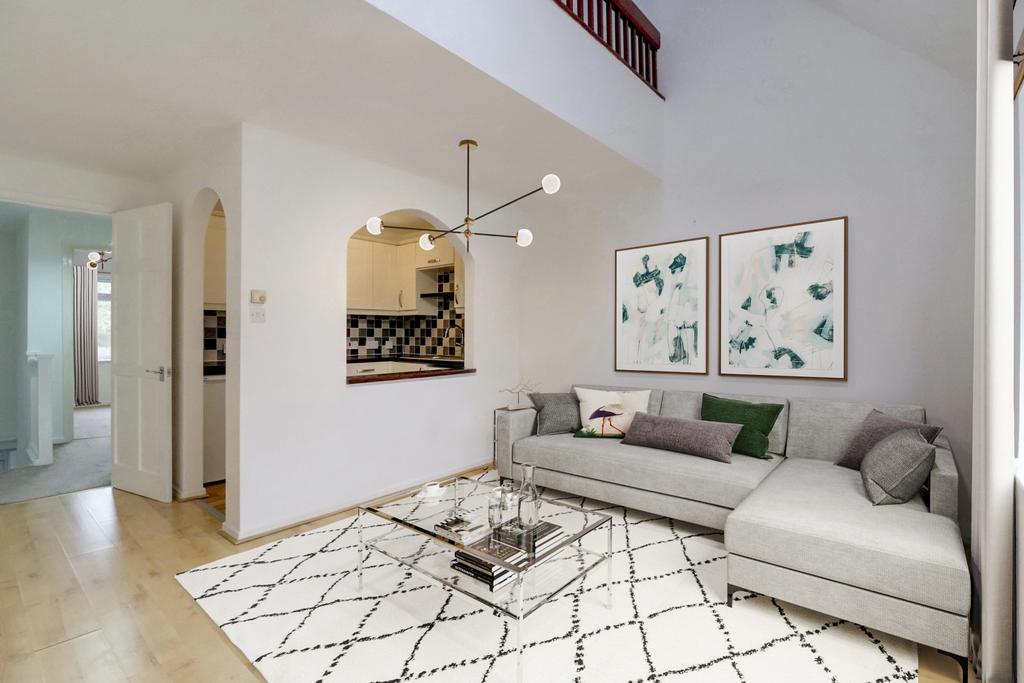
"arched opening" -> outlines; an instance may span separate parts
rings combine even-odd
[[[237,205],[210,186],[198,192],[182,213],[182,221],[177,227],[174,273],[175,281],[174,410],[174,495],[179,500],[199,499],[202,506],[215,517],[224,518],[224,529],[231,533],[237,525],[237,363],[230,362],[233,341],[228,329],[237,329],[237,307],[233,300],[232,285],[238,274],[231,271],[231,254],[239,225],[232,212]],[[223,475],[217,472],[211,458],[223,467]]]
[[[227,341],[228,310],[227,305],[227,226],[222,202],[218,201],[210,213],[204,240],[203,297],[202,320],[203,324],[202,369],[203,395],[203,442],[202,482],[207,494],[206,506],[223,521],[226,511],[226,491],[227,485],[225,426],[226,409]]]
[[[446,227],[431,215],[419,210],[403,209],[381,215],[382,226],[360,227],[349,237],[347,259],[347,376],[349,384],[377,381],[439,377],[472,372],[472,343],[470,305],[472,298],[472,261],[461,238],[455,235],[441,235]],[[438,237],[432,242],[420,239],[427,234]],[[432,247],[424,250],[421,241]]]

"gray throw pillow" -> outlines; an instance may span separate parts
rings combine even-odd
[[[862,423],[857,433],[852,440],[844,455],[836,464],[853,469],[860,469],[862,460],[871,449],[884,438],[894,433],[908,429],[912,429],[918,431],[928,443],[932,443],[942,430],[942,427],[909,421],[887,415],[877,410],[872,410]]]
[[[537,434],[542,435],[566,433],[573,433],[581,429],[579,406],[579,401],[574,393],[533,393],[529,396],[538,412],[538,423]]]
[[[637,413],[630,428],[623,439],[622,443],[678,452],[731,464],[731,454],[733,445],[743,426],[738,424],[655,416],[644,413]]]
[[[861,476],[868,498],[876,505],[905,503],[918,494],[930,474],[935,458],[935,448],[915,429],[907,429],[886,436],[873,447],[864,458],[861,467]]]

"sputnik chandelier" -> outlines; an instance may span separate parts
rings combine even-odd
[[[108,251],[92,251],[88,253],[86,265],[88,269],[92,270],[103,269],[106,263],[112,260],[112,252]]]
[[[368,219],[365,225],[368,232],[373,235],[380,235],[384,229],[414,230],[423,232],[418,242],[420,247],[426,251],[432,250],[437,239],[449,234],[461,234],[466,238],[468,252],[470,239],[476,236],[514,239],[516,244],[521,247],[528,247],[533,242],[533,233],[527,228],[521,228],[514,234],[489,233],[475,231],[473,227],[477,221],[541,191],[549,195],[558,192],[561,182],[556,174],[546,174],[541,181],[541,186],[495,208],[474,217],[470,215],[470,151],[478,147],[477,141],[470,139],[463,139],[457,145],[466,151],[466,214],[462,224],[446,230],[414,228],[402,226],[385,225],[380,217],[375,216]]]

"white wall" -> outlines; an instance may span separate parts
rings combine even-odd
[[[615,151],[652,174],[660,176],[662,164],[662,101],[656,94],[568,14],[550,0],[523,2],[480,2],[476,0],[447,0],[443,2],[409,2],[405,0],[366,0],[428,38]]]
[[[663,35],[660,69],[665,96],[664,183],[657,188],[605,187],[561,217],[560,231],[538,232],[536,256],[526,263],[521,348],[524,375],[554,390],[579,382],[919,403],[927,407],[929,420],[947,428],[961,470],[962,520],[967,520],[970,476],[971,412],[974,89],[966,82],[804,0],[779,0],[771,3],[647,3],[644,7]],[[711,365],[717,364],[717,233],[848,214],[849,218],[849,381],[838,383],[718,377],[636,375],[613,372],[613,252],[615,248],[711,235]]]
[[[247,125],[243,133],[241,261],[241,289],[232,292],[230,264],[228,291],[245,313],[228,336],[240,346],[228,351],[241,386],[239,396],[241,501],[238,534],[247,536],[335,510],[382,493],[486,462],[492,459],[492,409],[503,402],[498,390],[517,382],[518,271],[530,254],[502,240],[475,239],[469,261],[467,311],[470,359],[479,371],[474,375],[379,384],[346,385],[346,250],[349,236],[370,216],[398,209],[419,209],[436,216],[457,215],[464,200],[460,188],[440,186],[430,179],[350,156],[344,152]],[[266,324],[248,322],[248,290],[255,288],[267,290]],[[227,458],[230,479],[232,452],[229,444]],[[232,241],[229,211],[229,262]],[[511,209],[507,219],[514,222],[517,214]],[[228,385],[228,412],[233,400]],[[482,206],[496,199],[483,196]]]
[[[132,208],[155,201],[156,185],[145,180],[121,177],[56,163],[0,154],[0,201],[5,201],[53,208],[104,214],[117,210]]]
[[[219,199],[223,205],[229,242],[227,246],[228,312],[228,357],[237,358],[237,322],[240,311],[237,284],[240,264],[241,176],[241,126],[237,125],[210,132],[200,147],[202,152],[165,180],[161,187],[162,197],[173,198],[174,249],[173,260],[174,277],[173,310],[174,335],[173,470],[173,487],[176,498],[203,496],[203,387],[202,360],[204,277],[204,245],[211,211]],[[225,406],[226,448],[236,454],[228,464],[226,526],[237,530],[238,519],[237,472],[230,470],[238,465],[237,399]],[[229,365],[225,388],[227,395],[238,396],[239,378]]]

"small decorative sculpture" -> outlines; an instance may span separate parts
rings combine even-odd
[[[537,389],[536,383],[525,381],[512,387],[499,390],[503,393],[510,393],[510,398],[507,407],[508,410],[519,410],[533,407],[532,403],[525,394],[533,392]]]

